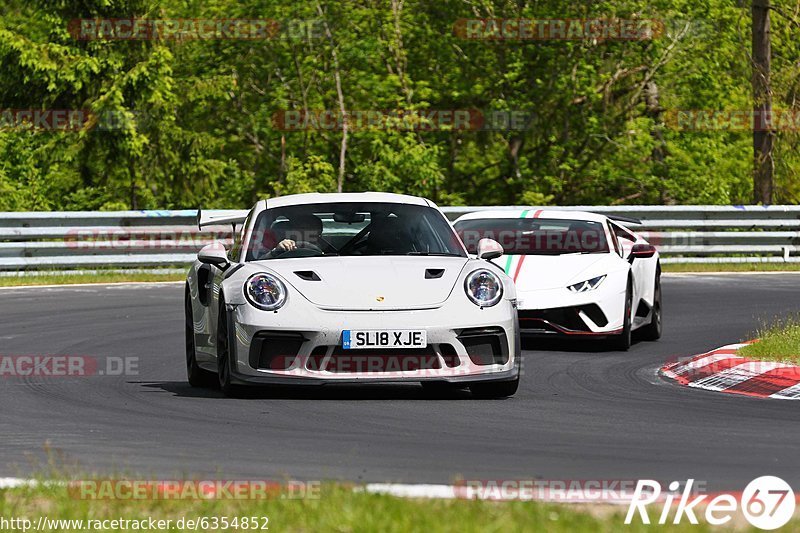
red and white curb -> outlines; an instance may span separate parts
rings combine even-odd
[[[691,358],[668,364],[660,369],[661,375],[675,380],[680,384],[690,387],[733,394],[737,394],[763,398],[794,400],[800,400],[800,366],[785,363],[756,361],[737,355],[738,349],[751,343],[739,343],[725,346]]]

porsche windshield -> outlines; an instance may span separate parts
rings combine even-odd
[[[558,255],[572,253],[609,253],[609,245],[602,223],[582,220],[510,218],[497,219],[476,219],[459,221],[456,225],[456,230],[470,253],[476,253],[478,242],[484,238],[490,238],[500,243],[506,254],[527,255]]]
[[[286,258],[334,256],[419,255],[467,256],[446,219],[433,207],[391,203],[326,203],[299,205],[268,209],[260,214],[251,236],[246,261]]]

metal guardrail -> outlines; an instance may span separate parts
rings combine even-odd
[[[228,240],[231,235],[231,227],[217,226],[200,230],[196,227],[196,210],[169,211],[79,212],[0,212],[0,272],[95,268],[141,268],[189,265],[201,247],[217,239]],[[638,218],[644,223],[633,228],[647,237],[661,251],[663,263],[719,263],[800,262],[800,206],[570,206],[557,209],[580,210]],[[474,207],[446,207],[442,209],[451,221],[466,213],[485,210],[523,209],[519,207],[478,206]]]

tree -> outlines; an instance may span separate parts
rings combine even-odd
[[[702,126],[689,132],[670,126],[674,110],[754,110],[763,118],[775,106],[790,110],[800,109],[800,22],[789,0],[595,0],[311,0],[0,0],[0,101],[5,109],[86,109],[101,117],[112,117],[111,125],[90,124],[79,132],[34,132],[0,127],[0,210],[244,207],[261,198],[300,191],[379,190],[424,195],[441,204],[560,204],[800,202],[800,134],[780,125],[757,132]],[[132,19],[270,19],[281,22],[281,32],[270,39],[77,40],[66,30],[73,19]],[[568,40],[470,39],[459,33],[459,19],[634,19],[663,21],[657,34],[633,40],[583,37]],[[426,127],[393,126],[365,127],[362,112],[434,115],[459,110],[479,110],[485,117],[526,116],[523,126],[503,127],[502,119],[479,128]],[[349,118],[331,126],[287,127],[276,118],[292,113],[314,118],[321,112]]]
[[[771,48],[770,0],[752,0],[752,49],[753,71],[752,76],[754,123],[753,139],[754,161],[753,181],[754,185],[754,202],[766,205],[772,204],[773,200],[774,165],[773,152],[775,134],[772,128]]]

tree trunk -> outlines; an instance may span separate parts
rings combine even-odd
[[[665,165],[665,160],[667,153],[667,145],[663,130],[663,109],[660,104],[660,91],[658,85],[652,80],[645,84],[644,93],[646,108],[646,116],[653,120],[653,125],[651,135],[655,144],[651,152],[652,170],[653,174],[661,178],[658,182],[659,184],[659,202],[666,205],[669,201],[666,191],[664,178],[668,177]]]
[[[773,155],[774,133],[772,126],[772,100],[770,76],[771,72],[770,11],[770,0],[752,0],[752,45],[753,67],[752,79],[754,120],[753,144],[754,154],[754,203],[769,205],[773,200],[773,185],[774,163]]]
[[[337,182],[337,192],[341,193],[343,190],[343,184],[345,176],[347,146],[348,138],[348,119],[342,87],[339,64],[336,49],[336,45],[330,28],[325,18],[325,14],[318,0],[317,5],[318,13],[322,19],[325,32],[331,47],[331,51],[334,68],[334,77],[340,111],[342,118],[342,137],[340,147],[339,168]]]
[[[137,188],[136,179],[136,174],[135,161],[132,156],[128,156],[130,184],[130,202],[131,210],[138,210]]]
[[[653,120],[655,126],[651,131],[651,135],[655,142],[651,155],[653,161],[659,164],[663,164],[666,154],[666,144],[662,130],[660,126],[663,121],[662,114],[663,110],[660,104],[660,92],[658,86],[655,82],[651,81],[645,85],[645,93],[646,115]]]

